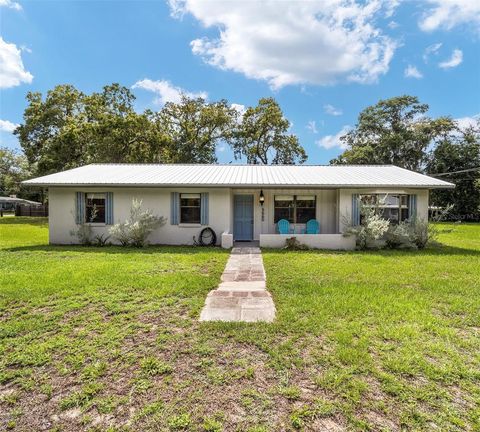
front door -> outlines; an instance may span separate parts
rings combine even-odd
[[[234,195],[234,240],[241,241],[249,241],[253,240],[253,225],[254,221],[253,214],[253,195]]]

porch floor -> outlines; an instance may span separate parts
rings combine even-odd
[[[237,248],[258,248],[259,246],[259,241],[255,241],[251,240],[253,241],[234,241],[234,247]]]

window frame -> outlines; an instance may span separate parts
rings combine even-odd
[[[375,209],[376,214],[380,215],[383,219],[387,220],[392,224],[398,224],[405,221],[409,219],[409,208],[410,204],[409,195],[404,193],[371,193],[369,194],[360,194],[360,201],[365,197],[374,197],[371,204],[368,206],[376,208]],[[398,210],[398,220],[393,220],[384,216],[385,210]],[[388,197],[397,197],[398,201],[398,205],[385,203],[382,206],[381,201],[382,199],[386,201],[388,200]],[[406,212],[406,218],[401,214]]]
[[[313,219],[317,219],[317,194],[304,195],[300,194],[287,195],[281,194],[276,195],[275,193],[273,201],[273,221],[276,225],[278,221],[286,218],[281,218],[276,221],[276,209],[279,208],[285,209],[286,208],[291,209],[293,213],[293,217],[292,220],[288,219],[289,223],[296,224],[305,224],[309,221],[303,222],[298,222],[297,211],[299,208],[304,209],[314,208],[314,215]],[[297,205],[298,197],[304,197],[306,196],[313,196],[314,206],[312,207],[298,207]],[[281,197],[283,196],[292,197],[292,203],[293,203],[292,207],[277,207],[276,205],[277,197]]]
[[[202,220],[201,211],[202,204],[201,193],[179,193],[179,220],[178,220],[180,225],[200,225]],[[198,208],[198,221],[186,221],[182,220],[182,208]],[[182,194],[183,196],[188,195],[198,195],[198,206],[186,206],[182,205]],[[197,197],[194,198],[197,199]]]
[[[106,192],[85,192],[84,195],[85,210],[84,211],[84,219],[86,224],[95,225],[106,225]],[[103,199],[103,205],[97,206],[98,207],[103,208],[103,220],[89,220],[88,216],[89,214],[89,208],[96,206],[96,204],[91,205],[87,204],[89,199]]]

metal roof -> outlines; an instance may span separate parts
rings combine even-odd
[[[390,187],[431,188],[451,188],[453,184],[391,165],[337,165],[329,166],[307,165],[253,165],[153,164],[93,164],[25,181],[25,185],[52,186],[142,186],[151,187],[155,186],[226,187],[320,187],[328,188]]]
[[[0,203],[12,203],[23,204],[40,205],[38,206],[42,205],[42,203],[38,202],[15,197],[8,197],[0,196]]]

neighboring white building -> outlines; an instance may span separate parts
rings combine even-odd
[[[424,219],[428,217],[429,189],[452,188],[453,184],[394,166],[341,165],[337,166],[288,165],[199,165],[159,164],[93,164],[26,181],[25,185],[49,187],[49,239],[51,244],[72,244],[78,240],[69,233],[80,223],[88,222],[93,204],[97,210],[96,220],[89,222],[97,233],[106,233],[110,225],[128,218],[132,200],[136,198],[143,200],[143,206],[168,219],[167,223],[152,233],[149,239],[152,244],[190,245],[203,227],[209,226],[216,232],[218,241],[223,247],[231,247],[234,241],[259,240],[261,247],[282,247],[287,237],[295,236],[302,242],[312,247],[335,249],[354,249],[353,237],[345,237],[341,234],[349,222],[359,223],[358,198],[382,201],[383,214],[394,222],[413,217]],[[278,235],[277,224],[278,219],[289,219],[291,234]],[[316,218],[320,227],[319,234],[304,234],[306,222]]]

